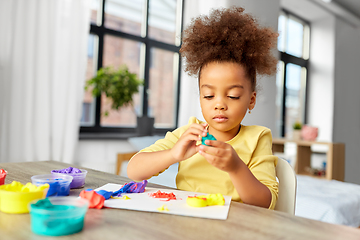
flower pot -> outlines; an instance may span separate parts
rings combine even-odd
[[[293,140],[297,141],[301,140],[301,130],[295,130],[294,128],[293,133]]]
[[[143,116],[141,117],[137,117],[137,127],[136,131],[138,136],[149,136],[153,135],[154,131],[154,118],[152,117]]]

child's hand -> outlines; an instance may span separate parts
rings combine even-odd
[[[209,146],[203,145],[202,145],[198,147],[199,151],[199,155],[200,154],[205,157],[205,158],[210,164],[219,169],[229,173],[235,171],[240,167],[241,167],[241,163],[243,163],[236,152],[231,145],[224,142],[211,140],[206,140],[205,143]]]
[[[201,137],[199,136],[206,136],[207,132],[206,125],[207,127],[207,123],[201,124],[193,123],[195,124],[191,124],[189,128],[185,131],[171,150],[171,154],[174,159],[177,163],[188,158],[192,156],[197,153],[198,150],[196,145],[197,141],[201,141]]]

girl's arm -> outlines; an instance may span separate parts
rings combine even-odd
[[[156,152],[140,152],[135,155],[129,162],[127,168],[127,174],[130,179],[137,181],[141,181],[145,179],[148,179],[164,170],[177,161],[173,158],[171,154],[170,149]]]
[[[228,172],[231,180],[234,186],[243,202],[248,204],[262,207],[269,208],[272,199],[272,195],[268,187],[261,183],[252,173],[242,160],[238,159],[240,160],[240,165],[242,165],[230,172]]]
[[[272,195],[268,187],[261,183],[252,173],[243,161],[239,157],[236,152],[231,145],[223,142],[217,141],[206,140],[206,144],[210,146],[203,145],[199,146],[199,153],[205,157],[209,163],[221,170],[226,171],[229,175],[232,182],[242,201],[245,203],[262,207],[267,208],[271,205]]]

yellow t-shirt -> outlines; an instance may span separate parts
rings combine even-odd
[[[272,137],[271,132],[268,128],[260,126],[246,126],[242,125],[238,134],[232,139],[226,142],[235,149],[240,158],[248,167],[254,176],[262,183],[268,187],[272,195],[272,200],[269,209],[274,209],[278,195],[278,184],[276,180],[275,167],[277,163],[277,157],[272,155]],[[237,192],[227,172],[225,172],[209,164],[204,157],[197,153],[191,157],[180,162],[176,179],[177,188],[181,190],[206,193],[220,193],[224,195],[232,196],[232,200],[237,201],[241,201],[240,197]],[[189,124],[166,134],[165,138],[157,141],[152,145],[140,151],[143,152],[152,152],[170,149],[173,147],[180,137],[188,128],[191,123],[203,123],[194,117],[190,117]]]

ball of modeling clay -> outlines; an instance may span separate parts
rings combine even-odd
[[[208,140],[216,140],[216,138],[212,135],[208,133],[207,134],[205,137],[202,137],[202,145],[208,145],[207,146],[209,145],[205,144],[205,141]]]

